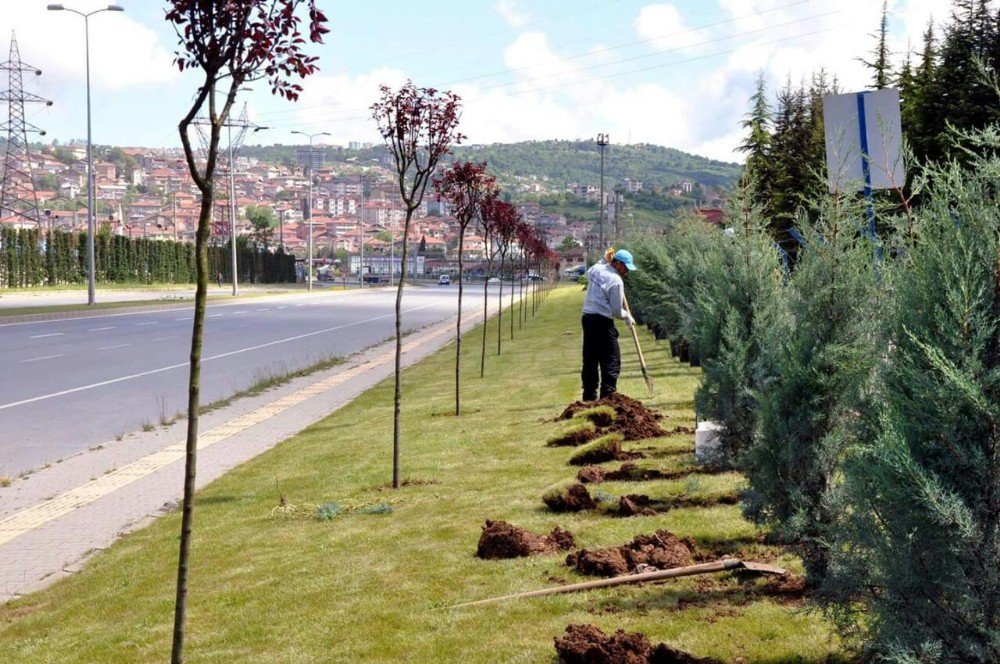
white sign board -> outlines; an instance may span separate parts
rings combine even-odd
[[[901,188],[906,177],[902,153],[902,137],[899,92],[893,88],[874,91],[824,96],[823,101],[829,188],[831,193],[868,190]]]

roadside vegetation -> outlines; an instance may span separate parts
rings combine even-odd
[[[568,554],[620,546],[662,530],[692,541],[692,558],[731,556],[777,563],[800,575],[801,564],[781,547],[764,543],[756,527],[741,517],[738,506],[718,501],[746,485],[740,475],[705,471],[693,464],[693,396],[700,372],[669,357],[668,347],[642,335],[658,395],[644,404],[662,413],[663,438],[624,441],[621,449],[646,455],[632,463],[674,474],[668,480],[610,480],[582,485],[597,504],[617,507],[621,495],[646,494],[658,509],[681,496],[699,500],[704,505],[671,507],[648,517],[616,518],[608,508],[556,514],[543,505],[542,493],[556,482],[575,482],[581,468],[567,464],[574,450],[545,444],[569,423],[557,420],[578,396],[579,314],[583,293],[573,285],[552,291],[500,358],[488,355],[488,379],[479,379],[479,336],[496,332],[478,327],[463,348],[463,415],[454,417],[454,346],[449,346],[404,373],[408,397],[401,421],[406,437],[402,489],[387,490],[388,458],[379,442],[391,440],[394,384],[390,378],[334,414],[207,487],[197,495],[199,529],[192,551],[191,583],[199,590],[189,598],[188,654],[193,661],[552,661],[554,640],[571,624],[590,623],[610,634],[620,627],[697,655],[729,661],[838,661],[839,649],[830,624],[816,613],[804,612],[800,591],[776,591],[773,583],[727,574],[467,608],[449,608],[452,604],[594,578],[565,562]],[[169,647],[174,555],[179,516],[176,512],[116,543],[72,578],[0,608],[0,660],[44,662],[161,661]],[[504,560],[479,559],[475,555],[487,520],[508,522],[535,534],[567,529],[576,541],[571,551],[557,533],[547,555]],[[646,394],[634,354],[623,346],[623,393]],[[606,408],[574,419],[615,426]]]

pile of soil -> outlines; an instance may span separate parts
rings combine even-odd
[[[478,543],[476,556],[485,559],[505,559],[555,553],[572,549],[575,545],[573,534],[556,526],[549,535],[539,535],[522,529],[504,521],[487,520]]]
[[[667,530],[661,530],[652,535],[640,535],[625,545],[589,551],[585,549],[569,555],[566,560],[566,564],[583,574],[607,577],[618,576],[633,573],[641,565],[662,570],[691,565],[696,547],[695,542],[689,538],[681,539]]]
[[[565,636],[555,638],[555,646],[560,662],[567,664],[719,664],[717,660],[696,657],[662,644],[652,645],[645,635],[638,633],[628,633],[620,629],[610,636],[595,626],[591,625],[568,625]]]
[[[657,514],[656,510],[649,506],[650,502],[647,496],[626,495],[620,497],[618,507],[617,516],[625,518],[635,516],[652,516]]]
[[[629,460],[646,457],[642,452],[629,452],[622,450],[620,441],[616,440],[612,440],[608,444],[602,445],[596,449],[590,450],[582,450],[571,458],[570,464],[575,465],[582,465],[597,464],[617,460]]]
[[[569,420],[578,412],[602,405],[612,406],[616,413],[616,420],[608,426],[600,429],[601,434],[614,432],[621,433],[626,441],[632,441],[665,436],[670,434],[660,426],[659,420],[663,418],[660,414],[648,408],[639,401],[626,396],[620,393],[614,393],[610,396],[591,402],[578,401],[567,406],[558,419],[563,420]]]
[[[581,484],[573,484],[558,495],[554,496],[548,496],[543,499],[546,505],[552,510],[558,512],[575,512],[594,509],[597,507],[597,503],[590,495],[586,487]]]
[[[599,433],[596,428],[584,427],[571,430],[566,433],[551,439],[548,445],[552,447],[560,447],[567,446],[576,447],[585,444],[598,437]]]
[[[596,484],[606,481],[645,481],[661,479],[673,479],[681,473],[687,474],[688,471],[666,472],[653,468],[639,468],[636,464],[626,463],[616,470],[605,469],[598,466],[587,466],[579,471],[578,478],[581,482],[589,484]]]

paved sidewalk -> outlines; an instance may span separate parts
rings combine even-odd
[[[182,494],[185,422],[181,421],[170,427],[133,435],[107,443],[43,469],[0,490],[0,603],[37,590],[79,570],[92,554],[109,546],[120,536],[144,526],[157,517],[176,508]],[[393,373],[394,340],[354,355],[344,364],[327,371],[300,378],[264,394],[241,400],[226,408],[201,417],[197,483],[199,488],[328,415]],[[403,364],[409,367],[454,339],[454,318],[413,333],[404,340]],[[469,320],[469,329],[479,320]]]

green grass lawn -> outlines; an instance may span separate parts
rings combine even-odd
[[[591,548],[622,544],[634,536],[663,528],[722,549],[744,546],[800,570],[793,557],[755,542],[757,533],[733,505],[677,509],[658,516],[618,519],[595,513],[551,514],[538,498],[546,486],[574,476],[578,468],[565,464],[572,449],[545,447],[545,439],[565,425],[551,421],[578,393],[581,291],[570,287],[554,291],[515,342],[505,341],[503,355],[488,357],[487,380],[478,379],[479,330],[466,336],[464,416],[453,417],[452,345],[406,372],[404,379],[403,469],[411,485],[396,491],[383,488],[390,477],[392,382],[387,381],[314,426],[210,485],[197,496],[186,657],[195,662],[553,662],[553,639],[571,623],[592,622],[608,632],[621,627],[700,655],[749,662],[823,662],[841,651],[828,623],[801,605],[747,597],[735,577],[701,578],[457,609],[452,604],[581,580],[558,556],[487,562],[473,556],[484,519],[504,519],[540,533],[558,525],[575,533],[579,545]],[[76,574],[45,591],[0,607],[0,662],[151,662],[169,659],[179,514],[173,514],[118,542]],[[665,428],[693,423],[692,398],[699,371],[676,362],[647,336],[645,349],[658,395],[646,402],[665,413]],[[738,475],[694,475],[676,481],[603,483],[599,488],[612,494],[643,492],[657,497],[730,491],[743,485]],[[681,434],[654,443],[661,453],[641,463],[666,469],[691,465],[692,436]],[[623,393],[646,397],[634,354],[623,334]],[[346,512],[325,522],[314,518],[316,505],[338,501]],[[391,513],[363,514],[354,507],[391,504]]]

